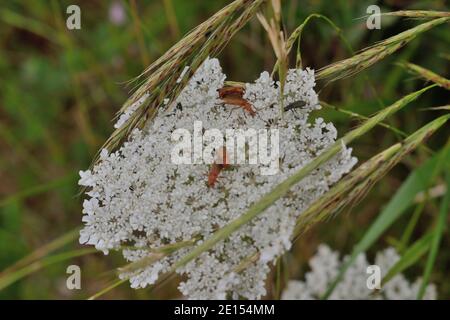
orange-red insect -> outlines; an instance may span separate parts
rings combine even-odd
[[[245,91],[244,92],[244,88],[240,87],[226,86],[224,87],[219,89],[219,97],[222,98],[228,97],[231,96],[236,96],[242,98]]]
[[[222,161],[217,161],[222,163],[220,163],[214,162],[211,167],[208,177],[208,187],[212,188],[215,184],[221,171],[228,166],[227,159],[226,149],[227,148],[223,147],[220,153],[218,150],[218,157]]]
[[[248,101],[243,98],[244,92],[244,88],[240,87],[227,86],[220,89],[219,90],[219,96],[223,101],[225,104],[238,106],[242,108],[246,111],[252,116],[256,116],[256,113],[252,106]]]

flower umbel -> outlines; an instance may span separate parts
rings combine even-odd
[[[337,300],[351,299],[402,300],[412,300],[416,299],[421,283],[421,279],[417,279],[414,283],[410,283],[403,274],[399,274],[386,283],[380,290],[373,289],[369,289],[367,285],[367,269],[370,264],[367,260],[365,254],[361,254],[347,271],[341,282],[337,286],[330,297],[330,299]],[[305,281],[290,280],[281,298],[287,300],[311,300],[320,299],[330,285],[338,274],[340,266],[348,257],[344,257],[343,262],[339,258],[339,253],[332,251],[327,245],[320,245],[316,254],[310,259],[309,263],[311,271],[305,274]],[[381,270],[381,277],[384,277],[392,266],[401,258],[394,248],[388,248],[377,253],[374,262]],[[431,284],[427,287],[424,299],[433,300],[437,297],[435,284]]]
[[[175,103],[159,113],[152,123],[142,130],[135,130],[119,150],[109,154],[105,149],[101,154],[100,161],[92,170],[81,173],[80,184],[89,187],[87,194],[90,198],[84,202],[84,226],[79,242],[92,245],[106,253],[110,250],[121,250],[125,258],[131,262],[139,261],[152,255],[158,248],[196,239],[200,241],[238,217],[251,205],[272,188],[311,161],[336,140],[337,132],[332,123],[326,123],[320,117],[312,121],[309,117],[312,110],[320,109],[315,89],[314,70],[289,70],[281,100],[279,84],[265,71],[254,83],[246,84],[243,98],[251,104],[257,113],[253,117],[242,109],[231,105],[224,105],[217,91],[224,86],[225,77],[217,59],[207,59],[194,75]],[[191,299],[260,298],[266,294],[264,283],[269,271],[269,263],[290,249],[292,232],[297,218],[310,204],[324,193],[356,164],[356,159],[351,156],[351,149],[344,146],[339,154],[294,187],[286,197],[280,199],[262,214],[210,250],[176,271],[188,277],[178,286],[183,295]],[[202,121],[204,129],[235,130],[251,128],[258,130],[273,128],[279,129],[279,173],[272,175],[260,175],[263,164],[241,164],[222,171],[214,187],[210,188],[207,182],[210,166],[206,164],[176,165],[171,162],[172,132],[179,128],[192,128],[194,121]],[[125,270],[120,277],[129,278],[132,287],[139,288],[155,283],[161,273],[168,271],[173,263],[188,252],[189,248],[182,247],[162,256],[159,260],[131,271]],[[234,271],[244,259],[260,252],[260,259],[240,273]],[[302,107],[286,112],[280,119],[279,108],[282,100],[284,106],[300,101]],[[247,147],[254,142],[248,141]]]

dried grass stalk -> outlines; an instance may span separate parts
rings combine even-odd
[[[357,73],[369,67],[375,63],[392,54],[424,32],[429,30],[434,27],[443,23],[448,22],[450,18],[444,17],[427,22],[382,41],[361,51],[352,57],[332,64],[321,69],[317,73],[317,79],[329,79],[332,81],[346,77]]]

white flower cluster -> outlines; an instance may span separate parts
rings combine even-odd
[[[280,86],[265,71],[255,83],[246,84],[244,97],[257,112],[254,117],[238,106],[222,104],[217,90],[224,86],[225,77],[217,59],[208,59],[193,76],[169,112],[162,111],[146,129],[133,131],[128,141],[117,151],[109,154],[105,149],[101,154],[101,160],[91,171],[81,172],[80,184],[89,188],[87,194],[90,198],[84,202],[84,228],[81,232],[80,243],[93,245],[106,253],[110,250],[121,250],[128,261],[137,261],[146,257],[156,248],[193,239],[207,239],[217,230],[237,218],[275,186],[306,165],[336,140],[337,132],[333,125],[320,118],[307,122],[310,111],[320,108],[317,95],[314,91],[315,82],[313,70],[289,70],[285,88],[284,105],[303,100],[301,108],[284,112],[284,117],[280,119]],[[356,159],[351,156],[351,150],[344,147],[338,155],[297,184],[286,197],[280,199],[263,213],[211,249],[176,271],[186,277],[179,287],[183,295],[191,299],[260,298],[266,294],[265,280],[269,270],[269,264],[291,247],[291,238],[297,217],[356,164]],[[275,128],[279,129],[280,171],[274,175],[260,175],[261,165],[232,165],[221,172],[214,188],[208,187],[208,177],[211,166],[206,164],[176,165],[171,162],[172,143],[170,134],[177,128],[193,128],[194,121],[202,121],[204,129],[262,129]],[[154,283],[162,273],[168,271],[172,264],[193,248],[185,247],[150,265],[120,276],[130,278],[132,288],[140,288]],[[241,273],[234,272],[242,261],[258,252],[261,258]]]
[[[367,280],[370,274],[367,273],[367,268],[371,265],[367,260],[365,254],[361,254],[357,258],[355,262],[350,266],[342,279],[331,294],[330,299],[337,300],[370,300],[374,299],[395,300],[412,300],[416,299],[421,283],[421,279],[417,279],[414,283],[410,283],[402,274],[398,274],[386,283],[380,290],[374,289],[369,289],[367,285]],[[311,271],[305,274],[305,281],[290,280],[282,295],[282,299],[287,300],[311,300],[320,299],[330,285],[338,274],[340,267],[348,257],[344,257],[342,263],[339,258],[339,253],[332,251],[327,245],[320,245],[315,256],[310,259],[309,263]],[[394,248],[388,248],[377,253],[375,259],[374,264],[380,268],[382,279],[390,269],[400,258]],[[434,284],[429,284],[426,289],[424,299],[429,300],[435,300],[437,296],[436,288]]]

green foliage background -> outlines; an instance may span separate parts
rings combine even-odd
[[[126,20],[123,25],[114,25],[108,16],[113,1],[16,1],[0,3],[0,271],[54,239],[81,225],[81,199],[77,184],[78,170],[87,168],[98,149],[112,132],[112,119],[133,88],[126,86],[126,81],[136,76],[152,61],[161,55],[183,35],[229,2],[222,0],[158,0],[136,1],[137,9],[133,9],[133,1],[117,1],[124,6]],[[321,86],[320,99],[341,108],[369,116],[407,94],[424,86],[423,80],[409,74],[396,62],[409,61],[449,78],[450,34],[447,23],[420,36],[398,52],[356,76]],[[289,277],[300,277],[307,268],[307,261],[320,243],[328,243],[331,247],[348,254],[408,175],[430,156],[420,149],[408,157],[375,186],[361,202],[344,210],[334,219],[315,227],[297,241],[287,260]],[[421,23],[415,19],[384,17],[381,30],[368,30],[363,19],[368,5],[378,3],[384,12],[405,9],[448,10],[444,1],[411,1],[405,0],[365,1],[285,0],[283,4],[286,29],[291,33],[310,13],[319,13],[328,17],[339,27],[355,51]],[[85,298],[104,288],[112,278],[112,270],[124,263],[119,255],[104,256],[97,253],[50,265],[0,291],[1,299],[72,299]],[[264,70],[271,70],[275,60],[270,44],[257,20],[253,19],[233,40],[220,56],[228,80],[252,81]],[[333,30],[320,20],[315,20],[303,31],[302,54],[304,65],[316,69],[352,55]],[[426,93],[409,107],[389,119],[389,124],[410,134],[446,111],[425,111],[420,109],[448,104],[450,95],[441,87]],[[352,145],[361,163],[373,155],[400,140],[399,136],[380,126]],[[450,237],[447,231],[442,238],[436,262],[430,280],[437,284],[440,299],[450,299]],[[176,297],[176,279],[152,289],[132,290],[125,284],[106,294],[106,298],[160,299]],[[395,223],[369,251],[369,258],[376,250],[397,244],[416,207],[411,205],[406,214]],[[412,236],[412,241],[423,236],[438,217],[440,202],[438,198],[427,201]],[[326,109],[316,114],[334,122],[342,134],[359,123],[341,113]],[[66,266],[77,263],[82,269],[82,291],[66,290]],[[67,31],[65,23],[68,4],[79,4],[82,12],[82,30]],[[448,124],[427,142],[428,147],[437,151],[447,142],[450,132]],[[425,255],[405,272],[415,278],[422,274],[427,260]],[[81,248],[75,241],[58,250],[62,252]]]

